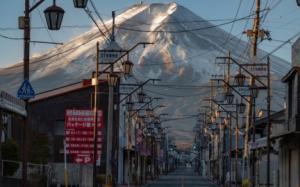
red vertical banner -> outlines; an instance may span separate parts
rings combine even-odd
[[[94,157],[94,131],[95,127],[94,120],[95,118],[93,110],[86,110],[70,109],[65,110],[65,137],[67,154],[71,155],[73,159],[73,162],[78,163],[84,164],[93,163]],[[104,136],[103,131],[104,127],[103,118],[103,113],[100,109],[97,112],[97,153],[96,158],[101,158],[103,140]]]

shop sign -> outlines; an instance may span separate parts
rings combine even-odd
[[[66,148],[67,154],[71,155],[73,159],[73,162],[83,164],[93,163],[94,159],[94,118],[94,114],[93,110],[86,110],[68,109],[65,113],[65,134]],[[98,113],[97,132],[97,158],[100,159],[103,147],[102,143],[104,138],[103,133],[104,126],[103,121],[103,113],[99,109]]]

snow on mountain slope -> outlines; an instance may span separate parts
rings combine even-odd
[[[146,46],[146,48],[138,48],[130,54],[130,58],[136,64],[134,70],[134,75],[140,82],[149,78],[159,78],[163,81],[160,84],[170,85],[168,86],[148,86],[144,89],[151,95],[160,96],[165,96],[165,104],[169,106],[163,111],[169,112],[170,117],[182,116],[189,114],[196,114],[202,102],[203,97],[208,95],[208,89],[195,87],[201,85],[206,85],[213,74],[218,74],[224,70],[215,65],[215,57],[226,54],[230,50],[234,58],[248,58],[244,54],[246,43],[218,28],[187,9],[175,3],[169,4],[152,4],[134,5],[116,17],[117,30],[116,28],[116,41],[124,48],[129,48],[139,42],[155,42],[155,44]],[[75,38],[62,46],[53,49],[39,56],[33,58],[30,67],[31,82],[37,93],[79,81],[85,78],[90,78],[92,73],[95,69],[95,60],[96,42],[100,42],[100,46],[104,46],[104,38],[95,27],[89,31]],[[282,103],[283,86],[280,82],[280,78],[289,70],[290,64],[277,57],[271,56],[273,87],[273,108],[279,108]],[[17,64],[0,72],[0,88],[15,94],[22,80],[22,73],[23,69],[22,64]],[[170,130],[178,140],[178,144],[187,145],[193,140],[192,132],[192,128],[195,123],[194,119],[183,120],[168,122],[165,126],[173,126]],[[259,51],[259,56],[265,55],[265,51]],[[173,85],[193,85],[189,87],[175,86]],[[111,28],[111,21],[107,21],[107,25]],[[195,30],[188,32],[182,32],[185,30]],[[202,29],[209,27],[211,29]]]

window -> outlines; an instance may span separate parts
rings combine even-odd
[[[293,89],[294,91],[293,86],[294,86],[293,82],[294,84],[294,80],[293,78],[290,82],[289,80],[288,87],[288,119],[290,120],[292,118],[293,110]]]
[[[10,115],[11,114],[3,113],[2,117],[3,129],[1,133],[2,133],[1,140],[1,142],[5,142],[8,139],[12,138],[12,116]]]

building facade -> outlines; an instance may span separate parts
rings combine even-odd
[[[62,171],[64,170],[64,149],[65,127],[65,112],[67,109],[92,110],[93,106],[93,100],[94,88],[91,84],[91,81],[82,81],[84,82],[77,83],[38,94],[34,99],[30,100],[28,114],[29,112],[29,123],[31,131],[37,132],[37,133],[47,137],[49,144],[49,154],[48,163],[51,167],[52,172],[50,177],[51,179],[50,183],[55,184],[64,184],[64,176]],[[70,155],[67,155],[67,165],[69,172],[69,185],[75,185],[92,186],[93,167],[92,164],[78,164],[74,163]],[[103,110],[104,130],[103,129],[104,139],[102,143],[102,149],[101,162],[98,168],[98,174],[105,175],[106,157],[106,134],[108,106],[108,87],[106,82],[100,82],[100,91],[98,98],[98,109]],[[119,116],[118,107],[115,107],[113,125],[114,123],[113,142],[114,158],[112,158],[113,168],[113,175],[117,177],[117,165],[118,145],[118,130]],[[117,104],[119,100],[118,88],[115,88],[114,103],[118,106]],[[36,137],[29,136],[29,143]]]
[[[286,85],[286,89],[287,103],[285,115],[285,123],[281,127],[281,129],[278,133],[274,134],[274,138],[278,138],[280,147],[279,152],[279,171],[280,187],[300,187],[300,129],[300,38],[293,44],[292,51],[292,68],[282,80]]]

